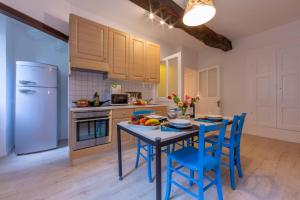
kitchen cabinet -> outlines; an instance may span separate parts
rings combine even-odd
[[[129,35],[129,34],[109,27],[75,15],[71,13],[70,18],[70,64],[72,69],[91,70],[108,72],[107,78],[112,79],[136,80],[140,81],[156,83],[160,83],[160,46],[154,43]]]
[[[123,131],[121,133],[122,148],[133,148],[135,145],[135,137]],[[113,126],[112,139],[113,149],[117,149],[117,124],[124,121],[129,121],[132,119],[130,118],[124,118],[120,119],[114,119],[113,122]]]
[[[108,76],[109,78],[118,79],[127,79],[128,77],[129,71],[128,66],[129,68],[129,46],[130,38],[128,34],[117,30],[112,28],[109,28],[109,71]]]
[[[70,16],[70,59],[71,67],[74,68],[93,70],[102,71],[108,71],[108,27],[72,14]]]
[[[113,110],[112,113],[113,124],[112,127],[112,141],[113,149],[117,149],[117,125],[119,122],[126,121],[130,121],[131,119],[132,114],[134,111],[134,109],[120,109],[116,110]],[[121,135],[122,144],[122,148],[131,148],[135,146],[135,137],[127,133],[122,132]]]
[[[129,75],[129,79],[131,80],[135,80],[144,81],[146,76],[146,69],[145,71],[146,63],[146,42],[143,40],[135,37],[131,37],[130,42],[130,56]]]
[[[145,81],[148,82],[159,83],[160,81],[160,46],[154,43],[148,42],[146,42],[146,66],[147,72]]]

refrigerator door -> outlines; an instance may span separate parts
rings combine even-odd
[[[31,62],[17,61],[16,76],[16,86],[27,87],[57,87],[57,67],[55,66],[44,64]]]
[[[16,87],[16,97],[15,120],[15,150],[17,154],[23,154],[47,150],[52,149],[57,147],[57,92],[56,88],[49,88],[27,87]]]

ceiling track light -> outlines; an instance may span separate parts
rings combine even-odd
[[[158,21],[161,25],[165,25],[166,24],[167,25],[169,29],[173,29],[175,27],[170,23],[165,22],[168,21],[168,17],[167,19],[162,19],[162,17],[159,21],[159,18],[156,18],[154,13],[153,12],[149,12],[148,17],[150,19],[156,21]]]
[[[150,13],[149,16],[150,19],[154,19],[154,14],[152,13]]]
[[[186,8],[185,13],[183,17],[183,23],[188,26],[198,26],[206,23],[212,19],[215,15],[216,14],[216,10],[215,8],[212,0],[188,0],[188,2]]]

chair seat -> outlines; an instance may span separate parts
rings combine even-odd
[[[213,134],[205,138],[205,141],[209,143],[214,144],[218,142],[218,136]],[[222,142],[223,147],[225,147],[229,148],[230,146],[230,139],[226,137],[225,136],[223,143]]]
[[[199,170],[200,167],[199,164],[198,149],[197,149],[193,147],[185,147],[181,149],[174,152],[175,153],[170,154],[171,159],[188,168],[195,171]],[[217,166],[217,162],[215,158],[212,156],[208,154],[207,153],[204,157],[203,164],[205,172],[215,168]]]

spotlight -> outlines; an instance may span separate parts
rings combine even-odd
[[[150,19],[154,19],[154,14],[152,13],[150,13],[149,16]]]
[[[163,21],[162,19],[160,22],[161,25],[164,25],[165,23],[164,19]]]
[[[169,29],[173,29],[173,25],[169,25],[168,29],[169,27]]]

